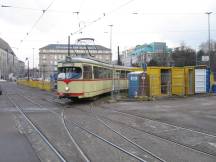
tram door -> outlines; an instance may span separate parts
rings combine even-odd
[[[92,75],[93,69],[92,71],[93,67],[90,65],[83,65],[83,82],[82,87],[83,85],[83,91],[85,94],[86,95],[90,97],[92,96],[92,93],[91,93],[95,87],[93,86],[95,85],[90,85],[95,82],[90,82],[90,80],[94,79],[92,78],[93,74]],[[85,93],[88,92],[90,93]]]
[[[119,94],[121,88],[120,77],[120,70],[119,72],[118,70],[114,72],[113,80],[114,84],[114,92],[115,94]]]
[[[193,94],[194,89],[193,88],[193,83],[194,79],[193,76],[193,72],[190,68],[189,71],[189,75],[188,73],[189,77],[188,76],[189,80],[189,94]]]

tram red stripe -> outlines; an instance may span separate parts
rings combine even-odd
[[[65,82],[67,84],[71,82],[76,82],[89,81],[100,81],[109,80],[113,80],[108,78],[106,79],[101,79],[87,80],[83,80],[85,79],[79,80],[78,79],[76,80],[67,79],[63,80],[57,80],[60,81]],[[116,80],[127,80],[127,78],[121,78],[119,79],[113,79]]]
[[[107,89],[96,90],[98,91],[94,91],[84,92],[87,93],[98,92],[99,91],[108,90],[112,91],[111,90],[110,88],[105,88]]]
[[[57,95],[60,96],[65,96],[74,97],[83,96],[85,94],[83,93],[64,93],[58,92]]]

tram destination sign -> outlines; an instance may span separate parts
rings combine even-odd
[[[63,66],[67,67],[74,66],[74,63],[64,63]]]

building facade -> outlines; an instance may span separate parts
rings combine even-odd
[[[85,45],[71,44],[69,49],[67,44],[50,44],[46,46],[39,49],[39,66],[40,76],[44,79],[49,79],[51,75],[57,72],[57,65],[58,61],[63,60],[64,60],[66,56],[70,55],[72,57],[78,56],[81,57],[92,57],[95,59],[105,62],[109,63],[111,60],[110,61],[111,55],[111,50],[107,48],[100,45]]]
[[[153,59],[160,63],[164,65],[169,64],[169,58],[172,51],[173,50],[167,47],[165,42],[155,42],[148,44],[138,45],[135,47],[131,49],[123,51],[121,55],[122,61],[125,66],[131,66],[136,65],[138,66],[144,64],[142,63],[146,63],[148,64]],[[128,54],[125,54],[126,53]]]
[[[0,38],[0,78],[5,80],[9,79],[9,75],[18,76],[24,74],[24,62],[18,60],[18,59],[13,51],[7,42]]]

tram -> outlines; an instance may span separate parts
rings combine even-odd
[[[63,61],[58,62],[58,70],[57,91],[57,95],[61,98],[77,99],[86,98],[90,98],[102,94],[110,92],[116,87],[120,90],[128,89],[128,83],[127,74],[132,71],[132,68],[128,67],[111,65],[106,63],[95,60],[90,58],[70,57],[65,57],[67,58]]]

